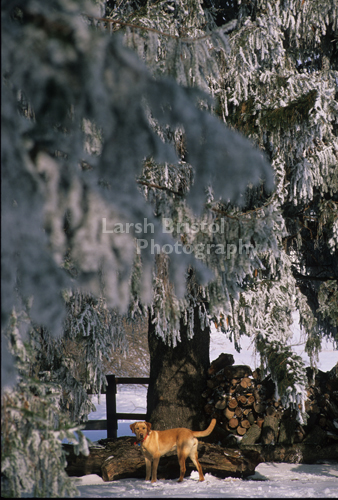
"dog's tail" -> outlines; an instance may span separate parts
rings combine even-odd
[[[213,430],[216,424],[216,419],[212,419],[212,420],[209,426],[206,430],[202,431],[193,431],[193,436],[196,437],[204,437],[210,435]]]

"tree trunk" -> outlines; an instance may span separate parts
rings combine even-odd
[[[150,313],[148,335],[150,358],[150,380],[147,397],[147,420],[151,422],[154,429],[161,430],[178,427],[185,427],[195,430],[204,430],[210,422],[203,409],[205,404],[202,393],[206,386],[207,372],[210,365],[209,355],[210,339],[210,330],[208,326],[201,330],[198,308],[194,310],[194,337],[189,340],[187,334],[187,327],[181,318],[180,331],[181,341],[174,347],[167,345],[155,333]]]

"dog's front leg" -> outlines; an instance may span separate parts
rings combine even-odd
[[[160,456],[155,456],[153,457],[152,470],[152,477],[151,482],[153,483],[157,481],[157,470],[160,458]]]
[[[151,472],[151,460],[149,460],[149,459],[145,457],[146,471],[146,476],[145,480],[147,481],[150,480]]]

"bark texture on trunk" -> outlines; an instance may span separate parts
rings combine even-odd
[[[167,345],[155,333],[150,313],[148,335],[150,358],[150,381],[147,396],[147,420],[152,423],[153,429],[160,430],[178,427],[185,427],[195,430],[204,430],[210,422],[203,409],[205,402],[202,395],[207,379],[207,371],[210,365],[209,353],[210,343],[210,328],[201,329],[197,307],[194,312],[194,337],[189,340],[187,334],[187,327],[181,319],[181,341],[174,347]]]

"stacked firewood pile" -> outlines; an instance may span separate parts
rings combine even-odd
[[[251,367],[244,365],[234,365],[233,355],[222,353],[211,365],[209,369],[209,378],[202,396],[206,399],[205,412],[210,416],[216,416],[218,423],[218,427],[224,430],[223,436],[228,446],[231,441],[240,446],[257,444],[264,445],[291,445],[304,442],[313,445],[338,443],[338,366],[334,367],[330,372],[325,373],[318,371],[313,382],[313,372],[308,368],[308,375],[309,383],[306,410],[309,416],[306,425],[300,425],[296,419],[296,411],[289,408],[283,408],[281,401],[275,399],[275,385],[270,376],[262,379],[259,368],[252,372]]]
[[[307,369],[309,383],[308,392],[308,398],[305,404],[306,411],[309,416],[306,427],[306,435],[304,439],[310,441],[317,440],[320,444],[320,436],[325,439],[336,441],[338,446],[338,364],[328,372],[323,372],[319,371],[315,376],[314,383],[312,382],[313,378],[313,374],[310,368]]]

